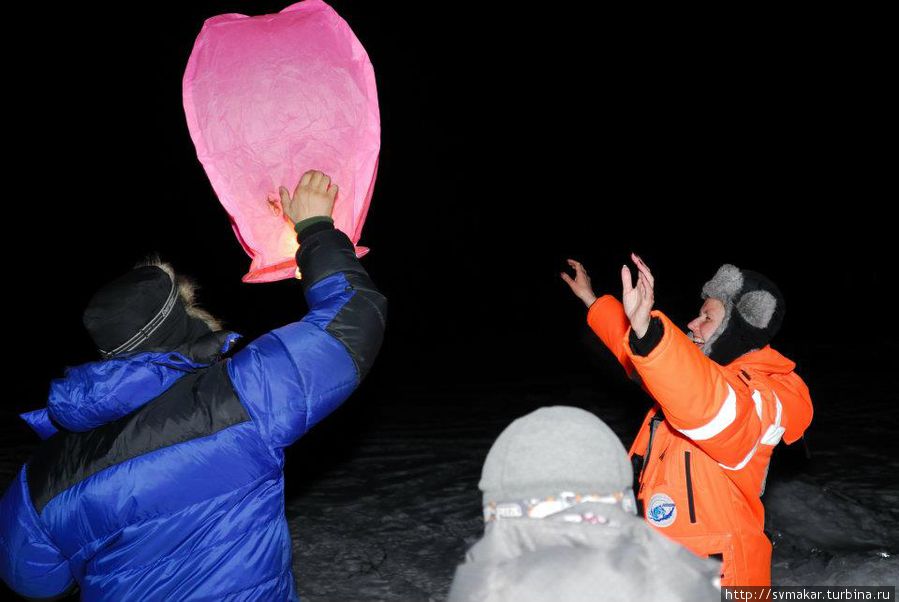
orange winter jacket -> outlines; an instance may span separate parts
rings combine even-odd
[[[619,301],[608,294],[597,300],[588,311],[588,324],[622,364],[629,376],[637,377],[656,403],[647,415],[629,453],[644,457],[637,495],[648,523],[702,557],[720,555],[722,562],[722,585],[770,585],[771,544],[764,532],[764,509],[761,501],[771,453],[782,437],[788,444],[799,439],[811,421],[813,409],[807,386],[794,371],[795,364],[769,346],[743,355],[724,367],[707,358],[662,312],[652,311],[662,321],[664,336],[646,358],[633,353],[628,343],[629,322]]]

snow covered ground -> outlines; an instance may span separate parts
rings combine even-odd
[[[810,362],[809,375],[816,414],[808,437],[811,459],[789,470],[773,470],[764,499],[768,528],[775,542],[773,577],[775,583],[786,585],[891,585],[899,587],[899,417],[899,378],[890,364],[897,351],[895,345],[877,353],[850,353],[836,345],[830,350],[818,350]],[[776,453],[773,468],[778,468]]]
[[[318,479],[306,494],[291,500],[291,526],[297,535],[295,571],[304,598],[311,601],[378,600],[444,600],[455,567],[483,529],[477,483],[484,456],[496,435],[515,417],[544,405],[577,405],[599,413],[629,444],[634,432],[622,432],[621,426],[629,422],[624,412],[598,394],[570,388],[523,394],[460,392],[424,412],[410,401],[382,410],[382,423],[372,428],[353,459]],[[876,394],[868,389],[864,401],[856,396],[845,409],[824,417],[825,408],[819,408],[820,423],[810,438],[811,459],[806,459],[802,448],[783,450],[791,461],[773,465],[765,498],[770,532],[774,540],[773,581],[781,585],[899,585],[899,455],[892,440],[896,419],[878,421]],[[479,405],[459,397],[482,395]],[[865,430],[858,435],[851,430],[860,426]]]
[[[529,386],[463,386],[385,392],[383,386],[369,387],[329,422],[323,423],[288,454],[287,513],[294,539],[294,568],[302,598],[310,602],[415,601],[444,600],[456,565],[482,531],[478,481],[482,462],[496,435],[514,418],[545,405],[576,405],[598,413],[628,444],[635,433],[634,407],[625,408],[596,386],[595,378],[589,385],[560,381]],[[868,357],[866,367],[824,349],[808,367],[817,411],[809,439],[810,459],[800,447],[777,450],[765,494],[769,530],[775,542],[773,578],[780,585],[899,585],[899,452],[895,378],[884,370],[876,380]],[[5,487],[34,444],[17,429],[0,440],[0,484]]]

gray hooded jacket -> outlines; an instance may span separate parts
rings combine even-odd
[[[718,601],[720,593],[716,584],[720,563],[698,557],[654,530],[640,518],[605,504],[583,504],[568,511],[592,511],[609,519],[607,524],[572,523],[554,518],[502,520],[488,524],[482,539],[469,550],[464,564],[457,569],[448,602],[619,602],[685,602]]]
[[[698,557],[649,526],[633,512],[632,473],[627,454],[614,432],[595,416],[583,410],[566,407],[542,408],[512,423],[496,440],[485,461],[480,487],[484,494],[485,515],[488,519],[483,537],[467,552],[465,563],[458,566],[447,602],[653,602],[718,602],[720,562]],[[539,500],[554,500],[549,504],[557,504],[563,491],[583,494],[572,502],[554,506],[549,514],[537,511]],[[582,501],[584,496],[596,496],[594,501]],[[615,494],[602,502],[604,494]]]

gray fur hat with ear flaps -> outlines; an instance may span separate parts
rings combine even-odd
[[[703,346],[703,352],[719,364],[725,365],[744,354],[766,346],[781,327],[785,311],[784,298],[777,286],[762,274],[748,270],[742,270],[731,264],[723,264],[712,278],[702,288],[702,299],[714,298],[721,301],[725,308],[725,316],[717,330],[708,339]]]

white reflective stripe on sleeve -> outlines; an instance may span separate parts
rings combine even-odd
[[[782,408],[782,404],[775,392],[774,394],[776,405],[776,414],[774,423],[768,427],[761,440],[761,444],[772,446],[777,445],[786,429],[781,426]]]
[[[754,390],[752,394],[752,398],[755,404],[757,414],[760,420],[762,417],[762,398],[760,393],[758,390]]]
[[[733,467],[729,466],[719,463],[722,468],[733,471],[739,470],[746,466],[751,459],[754,455],[758,448],[759,444],[761,440],[758,440],[755,445],[749,453],[740,463]]]
[[[709,439],[717,435],[733,423],[736,417],[736,394],[732,387],[728,384],[728,394],[717,414],[711,421],[700,427],[692,429],[676,429],[689,438],[695,441],[701,441]]]
[[[771,424],[766,431],[761,440],[762,445],[774,446],[778,444],[782,436],[785,431],[785,427],[777,427]]]

